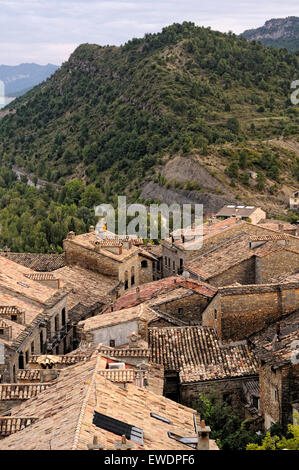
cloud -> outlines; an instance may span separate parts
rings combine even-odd
[[[118,45],[133,37],[139,37],[149,32],[157,32],[163,27],[174,22],[192,21],[199,25],[208,26],[221,31],[232,31],[239,33],[249,28],[261,26],[266,20],[275,17],[283,17],[297,14],[298,0],[262,0],[210,0],[209,2],[200,0],[66,0],[0,0],[0,29],[1,33],[0,42],[0,63],[13,64],[29,61],[33,61],[44,64],[49,62],[58,63],[66,60],[75,47],[81,43],[114,44]]]

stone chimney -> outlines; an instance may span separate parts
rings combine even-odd
[[[209,450],[209,437],[211,430],[209,426],[206,426],[205,422],[206,421],[202,420],[198,428],[198,441],[197,450]]]
[[[91,233],[95,231],[95,227],[94,226],[90,226],[89,231],[89,233]]]
[[[140,300],[140,287],[137,287],[136,290],[136,300]]]
[[[68,232],[67,236],[67,240],[71,240],[75,238],[76,235],[75,232],[71,231],[69,232]]]
[[[281,223],[279,223],[278,226],[278,231],[282,233],[284,232],[284,225]]]

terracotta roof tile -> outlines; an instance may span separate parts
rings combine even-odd
[[[179,372],[181,383],[221,379],[224,378],[254,375],[258,373],[258,362],[256,358],[245,343],[230,345],[222,345],[218,339],[215,329],[211,327],[178,327],[174,328],[149,328],[149,344],[151,351],[151,360],[155,363],[164,365],[165,370],[175,370]]]
[[[26,253],[22,253],[0,252],[0,255],[14,262],[36,271],[42,271],[51,272],[64,266],[66,263],[64,254],[59,255],[53,254],[46,254]]]

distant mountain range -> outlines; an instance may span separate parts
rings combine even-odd
[[[268,21],[260,28],[247,30],[241,35],[250,41],[257,40],[255,41],[260,41],[267,46],[272,46],[276,48],[287,48],[291,52],[299,51],[299,17],[292,16],[294,17],[290,17],[279,19],[272,19]]]
[[[56,72],[59,67],[53,64],[49,64],[44,66],[32,63],[26,63],[15,66],[0,65],[0,78],[5,84],[5,94],[9,97],[18,97],[24,94],[28,91],[48,78]]]

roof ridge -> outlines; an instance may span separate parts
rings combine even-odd
[[[76,450],[79,442],[79,438],[81,430],[82,423],[89,398],[91,390],[96,380],[96,374],[99,362],[102,355],[98,354],[93,372],[92,377],[89,384],[86,382],[87,389],[86,392],[79,415],[77,425],[75,431],[74,439],[72,447],[72,450]]]

